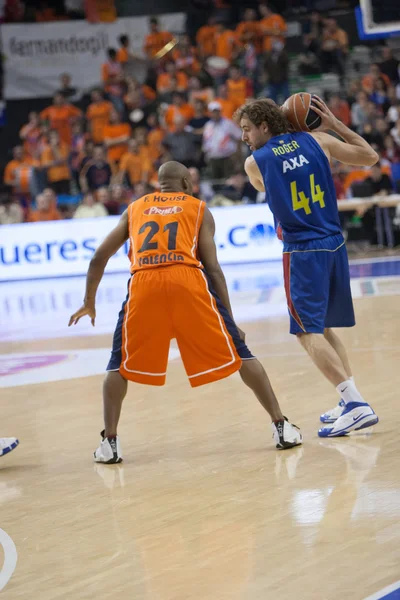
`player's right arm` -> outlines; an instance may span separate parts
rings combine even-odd
[[[77,324],[81,317],[88,314],[94,327],[96,314],[95,307],[95,299],[97,290],[104,273],[104,271],[109,259],[118,251],[129,238],[128,215],[128,210],[126,210],[121,217],[117,225],[108,235],[96,250],[90,262],[86,280],[86,289],[84,303],[80,309],[72,315],[68,325]]]
[[[214,238],[215,232],[215,221],[209,209],[205,207],[203,219],[199,234],[198,248],[200,259],[211,281],[213,287],[222,303],[228,311],[234,321],[228,291],[224,275],[218,261]],[[240,336],[244,339],[244,333],[239,329]]]
[[[355,166],[372,166],[379,160],[379,156],[371,146],[360,136],[345,125],[335,117],[323,101],[314,95],[313,100],[313,109],[321,118],[321,128],[331,130],[338,134],[344,141],[339,140],[331,135],[322,131],[316,131],[311,134],[320,145],[329,159],[333,158],[344,164]]]
[[[256,162],[253,156],[251,154],[246,160],[244,165],[245,171],[249,178],[250,182],[256,190],[260,192],[264,192],[265,188],[262,175]]]

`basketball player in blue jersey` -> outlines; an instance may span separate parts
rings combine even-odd
[[[322,100],[314,96],[313,110],[322,118],[319,130],[313,133],[291,132],[290,125],[280,108],[269,99],[251,101],[239,109],[236,116],[242,130],[242,138],[254,153],[245,161],[245,169],[253,186],[260,191],[265,191],[268,204],[282,230],[284,277],[290,320],[290,332],[296,336],[317,367],[335,387],[341,398],[339,416],[332,410],[320,419],[331,424],[318,431],[319,437],[334,437],[377,424],[378,417],[362,397],[355,384],[345,348],[331,328],[352,327],[355,323],[351,293],[348,259],[339,219],[335,190],[330,168],[330,160],[335,159],[345,164],[359,166],[371,166],[377,162],[379,157],[366,141],[337,120]],[[322,131],[326,129],[337,133],[344,141]]]

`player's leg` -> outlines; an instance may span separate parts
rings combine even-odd
[[[242,365],[239,371],[242,380],[253,392],[265,410],[267,411],[271,418],[272,422],[284,421],[284,417],[266,372],[262,365],[257,358],[247,360],[243,360]]]
[[[169,347],[171,337],[168,316],[161,308],[167,305],[164,301],[162,280],[164,273],[160,273],[155,287],[152,280],[153,274],[149,273],[139,273],[132,277],[129,284],[128,294],[120,312],[114,335],[112,352],[103,386],[103,400],[105,429],[101,433],[102,441],[95,453],[95,461],[109,464],[122,462],[122,453],[117,428],[122,406],[127,390],[128,380],[151,385],[164,385]]]
[[[342,362],[344,368],[349,379],[353,380],[352,372],[347,352],[344,345],[334,331],[330,328],[326,328],[324,331],[324,336],[339,356]],[[344,399],[340,399],[339,403],[333,408],[327,411],[320,416],[321,423],[333,423],[341,414],[345,405]]]
[[[94,454],[95,461],[110,464],[122,462],[122,452],[118,435],[117,430],[123,401],[126,395],[127,389],[127,380],[122,377],[118,371],[109,371],[106,374],[103,384],[103,411],[105,428],[101,433],[102,442]]]
[[[214,291],[206,274],[196,270],[185,269],[181,276],[187,279],[186,284],[180,292],[180,306],[171,298],[169,304],[175,306],[174,315],[175,332],[182,359],[192,387],[219,380],[239,370],[243,380],[254,393],[273,421],[273,429],[281,448],[291,447],[301,443],[301,434],[297,429],[285,420],[264,369],[259,361],[255,359],[240,336],[236,325]]]
[[[325,329],[332,327],[349,327],[354,325],[354,315],[351,298],[350,281],[347,262],[347,281],[344,261],[347,257],[342,236],[334,236],[326,239],[313,241],[304,249],[292,248],[290,252],[284,253],[284,264],[285,286],[291,320],[290,332],[296,334],[301,344],[322,374],[335,386],[339,394],[346,404],[340,417],[333,427],[322,429],[319,433],[320,437],[344,435],[352,430],[367,427],[377,422],[377,417],[371,408],[363,399],[356,387],[353,380],[348,377],[345,366],[338,353],[324,336]]]
[[[7,454],[13,450],[18,446],[19,442],[17,438],[13,437],[9,438],[0,438],[0,457],[5,455],[6,454]]]
[[[335,351],[338,355],[342,363],[348,379],[352,379],[352,371],[350,363],[346,349],[344,345],[332,328],[325,328],[324,333],[325,338]]]
[[[301,345],[308,354],[314,363],[324,376],[336,387],[341,383],[348,379],[345,368],[338,354],[326,339],[323,333],[303,333],[297,333],[297,337]]]
[[[343,345],[337,345],[336,350],[346,370],[346,379],[336,387],[345,405],[341,414],[332,426],[323,427],[319,432],[320,437],[333,437],[345,434],[354,429],[359,429],[375,425],[379,420],[371,407],[367,404],[357,388],[351,373],[350,365]],[[325,321],[325,328],[329,329],[339,327],[351,327],[355,325],[354,312],[351,293],[349,265],[346,248],[343,244],[337,251],[331,254],[332,264],[330,273],[329,290],[329,297]],[[337,336],[335,341],[337,344]]]
[[[273,435],[277,449],[287,449],[298,445],[302,443],[302,436],[299,429],[288,421],[283,415],[267,374],[264,368],[257,358],[243,360],[239,373],[243,381],[253,392],[263,407],[271,417]]]
[[[117,437],[117,429],[121,412],[122,404],[127,392],[128,381],[117,371],[113,372],[111,371],[107,372],[103,384],[103,407],[105,428],[104,433],[105,437]]]

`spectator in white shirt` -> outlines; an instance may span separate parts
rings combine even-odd
[[[95,201],[93,194],[89,192],[84,197],[81,205],[78,207],[73,216],[73,218],[89,218],[104,217],[109,215],[104,205],[100,203]]]
[[[241,132],[234,122],[229,119],[223,118],[221,114],[222,107],[216,100],[208,104],[208,109],[211,117],[204,127],[203,138],[203,149],[206,160],[210,168],[210,178],[219,180],[228,178],[233,172],[234,168],[233,157],[237,151],[239,142],[241,139]]]
[[[400,145],[400,118],[396,123],[395,127],[392,129],[391,129],[390,133],[392,136],[395,142],[399,147]]]

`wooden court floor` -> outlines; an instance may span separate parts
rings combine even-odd
[[[102,425],[101,376],[0,389],[1,435],[18,435],[20,447],[0,460],[0,528],[12,539],[19,557],[13,575],[0,594],[6,600],[37,598],[41,600],[110,598],[127,600],[360,600],[400,578],[400,477],[399,454],[400,410],[400,305],[398,296],[363,298],[356,301],[357,328],[340,333],[349,349],[358,387],[380,416],[381,423],[370,431],[335,440],[318,439],[319,414],[337,403],[336,393],[315,370],[294,339],[287,334],[287,318],[245,325],[250,348],[262,359],[287,415],[304,430],[304,446],[284,453],[274,450],[268,418],[237,376],[193,391],[189,386],[179,359],[170,362],[167,384],[163,389],[131,385],[124,405],[120,432],[125,461],[119,466],[94,465],[92,458]],[[111,336],[70,339],[66,338],[46,341],[2,344],[1,353],[46,350],[108,346]],[[10,545],[0,539],[0,563],[10,559]]]

